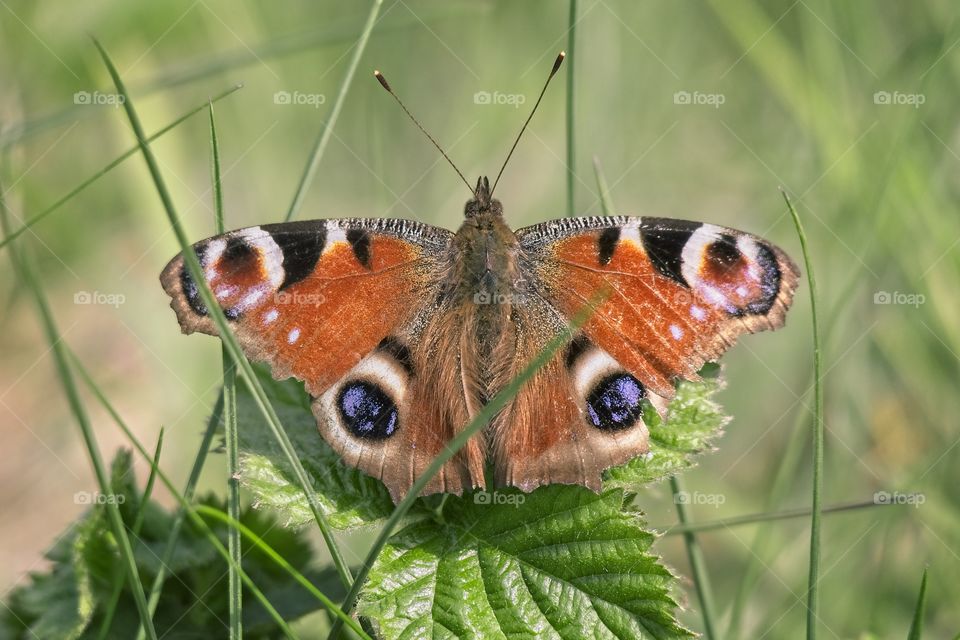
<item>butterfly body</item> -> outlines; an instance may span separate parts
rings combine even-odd
[[[599,489],[603,470],[648,452],[650,443],[641,412],[647,402],[663,413],[679,379],[695,379],[702,364],[714,360],[742,334],[781,326],[796,286],[798,270],[782,250],[749,234],[704,223],[622,216],[554,220],[515,231],[504,221],[502,205],[491,197],[488,181],[481,179],[457,233],[411,221],[355,218],[265,225],[232,232],[195,244],[206,280],[248,357],[269,363],[276,378],[295,376],[305,382],[321,434],[347,463],[381,479],[398,501],[446,444],[553,339],[564,335],[565,345],[520,390],[516,397],[430,481],[423,493],[460,492],[485,485],[485,467],[492,461],[495,482],[529,491],[543,484],[568,483]],[[218,333],[180,255],[165,268],[161,278],[184,332]],[[586,323],[574,332],[570,320],[589,308]]]

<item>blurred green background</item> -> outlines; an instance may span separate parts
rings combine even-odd
[[[826,438],[825,501],[827,505],[920,493],[922,504],[875,507],[824,518],[820,632],[826,638],[905,637],[924,565],[930,567],[928,638],[948,637],[960,631],[960,511],[958,458],[960,217],[956,205],[960,181],[960,29],[956,2],[880,0],[671,1],[581,0],[576,28],[575,71],[576,211],[600,213],[592,157],[600,159],[618,213],[686,218],[724,224],[766,236],[800,260],[799,246],[778,187],[790,192],[806,225],[819,281],[825,334]],[[0,156],[4,193],[17,223],[38,213],[134,144],[125,118],[108,97],[113,88],[88,36],[99,37],[115,61],[150,132],[240,81],[245,87],[216,105],[229,228],[280,220],[289,206],[312,143],[328,115],[369,7],[366,2],[38,2],[0,1]],[[369,74],[378,67],[469,178],[496,172],[568,33],[567,2],[386,1],[300,217],[393,216],[456,228],[469,193]],[[156,275],[178,249],[141,158],[136,155],[21,237],[39,263],[61,331],[146,443],[167,427],[164,467],[184,478],[218,388],[221,349],[213,339],[182,337]],[[4,258],[0,281],[0,430],[4,454],[0,475],[0,595],[45,565],[40,555],[82,510],[73,495],[96,487],[84,448],[63,398],[34,309]],[[811,348],[808,291],[804,282],[785,330],[747,338],[724,359],[728,388],[720,396],[734,419],[715,452],[684,478],[697,521],[810,505]],[[796,638],[804,625],[809,522],[804,518],[723,529],[701,535],[722,624],[732,637]],[[565,72],[554,83],[497,190],[515,227],[565,215]],[[213,233],[208,124],[201,113],[153,144],[181,215],[196,240]],[[656,547],[684,579],[687,625],[702,628],[682,539],[668,535]],[[677,520],[669,488],[661,485],[639,498],[651,524],[665,528]],[[124,443],[105,414],[93,412],[103,451]],[[218,455],[205,474],[205,486],[223,490],[223,462]]]

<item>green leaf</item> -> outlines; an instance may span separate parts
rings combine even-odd
[[[672,612],[676,605],[669,591],[674,578],[649,550],[655,536],[645,530],[639,513],[625,506],[623,490],[614,490],[598,495],[584,488],[553,485],[525,495],[514,489],[448,498],[443,506],[442,521],[420,520],[395,533],[379,557],[362,592],[358,610],[384,638],[443,637],[512,638],[684,638],[692,635],[677,623]]]
[[[367,525],[387,517],[394,507],[389,494],[380,481],[342,463],[339,457],[320,436],[302,384],[296,380],[274,381],[263,368],[257,367],[258,377],[316,490],[322,511],[332,526],[340,529]],[[314,520],[309,504],[280,448],[268,430],[245,385],[239,385],[237,391],[241,484],[255,496],[257,506],[267,506],[278,511],[288,526],[299,526]]]
[[[644,420],[650,432],[650,452],[645,456],[638,457],[624,465],[610,469],[605,474],[605,488],[619,487],[630,490],[635,490],[678,472],[693,465],[696,455],[710,449],[712,441],[720,436],[729,418],[712,398],[723,386],[719,365],[709,365],[699,372],[703,380],[698,382],[682,382],[678,384],[676,397],[669,403],[665,421],[649,404],[644,410]]]
[[[121,509],[125,527],[132,527],[140,499],[128,451],[120,451],[111,465],[110,495],[101,497],[60,539],[46,555],[52,565],[48,572],[31,574],[29,581],[13,590],[0,610],[0,639],[47,640],[92,639],[99,633],[107,603],[111,600],[120,551],[107,518],[105,501],[112,498]],[[189,521],[184,527],[167,570],[172,573],[153,620],[159,635],[170,640],[221,636],[230,611],[227,595],[227,564],[198,527]],[[244,543],[241,547],[245,570],[269,601],[276,603],[284,619],[291,621],[319,610],[319,602],[257,547]],[[307,569],[313,562],[313,551],[307,539],[296,531],[278,526],[274,515],[247,509],[239,520],[299,571],[336,598],[344,596],[333,569],[319,571]],[[147,579],[157,574],[160,555],[176,518],[152,501],[146,503],[145,517],[134,550],[137,572]],[[129,585],[125,582],[108,638],[133,638],[140,626]],[[260,603],[245,592],[244,627],[250,637],[277,637],[278,626]],[[209,525],[221,542],[227,539],[227,526],[218,521],[209,521]],[[223,511],[225,501],[209,496],[198,501]]]
[[[12,592],[0,623],[0,638],[32,638],[38,640],[70,640],[78,638],[92,618],[94,606],[90,574],[83,560],[86,547],[89,543],[108,529],[109,525],[103,518],[92,518],[76,524],[74,529],[58,542],[45,556],[55,564],[48,574],[31,573],[29,588],[19,587]]]

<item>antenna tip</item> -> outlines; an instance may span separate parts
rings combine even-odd
[[[383,87],[386,90],[391,93],[393,92],[385,78],[379,70],[374,70],[374,76]]]
[[[565,52],[561,51],[557,57],[554,63],[553,67],[551,71],[551,77],[557,72],[564,60],[566,56]]]

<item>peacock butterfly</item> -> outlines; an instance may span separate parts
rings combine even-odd
[[[695,380],[702,365],[719,357],[741,334],[780,328],[797,286],[798,268],[782,250],[756,236],[712,224],[652,217],[598,216],[552,220],[514,231],[507,224],[487,178],[480,178],[465,208],[465,220],[457,232],[409,220],[348,218],[268,224],[229,232],[194,244],[206,280],[248,358],[268,363],[277,379],[294,376],[305,383],[320,432],[346,463],[382,480],[397,502],[453,436],[554,338],[570,332],[566,345],[522,387],[514,399],[431,480],[422,493],[453,492],[484,486],[484,464],[492,460],[495,482],[528,491],[549,483],[581,484],[598,491],[603,471],[649,451],[649,435],[641,414],[644,401],[663,412],[678,380]],[[165,267],[160,277],[184,333],[218,333],[181,255]],[[571,320],[603,287],[608,292],[582,326],[570,333]]]

